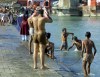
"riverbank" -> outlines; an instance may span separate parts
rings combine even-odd
[[[29,55],[29,52],[27,48],[25,47],[27,43],[28,42],[23,42],[23,43],[21,42],[20,35],[19,33],[13,25],[11,26],[0,26],[0,77],[68,77],[73,75],[75,74],[71,73],[67,67],[65,68],[61,66],[57,63],[56,62],[56,61],[51,59],[46,56],[45,55],[46,62],[45,60],[46,64],[45,65],[49,68],[45,70],[38,69],[40,68],[36,69],[33,69],[33,62],[32,55]],[[38,61],[38,65],[40,64]]]

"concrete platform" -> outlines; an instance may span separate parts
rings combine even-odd
[[[22,43],[20,38],[20,34],[19,33],[14,26],[0,26],[0,77],[77,77],[77,75],[76,75],[71,72],[70,71],[67,67],[60,66],[56,61],[51,59],[46,56],[45,57],[46,61],[45,62],[46,64],[45,65],[49,68],[45,70],[43,70],[39,69],[41,68],[35,69],[33,69],[33,62],[32,55],[29,55],[29,51],[28,50],[25,46],[26,43],[27,45],[27,42]],[[39,60],[38,63],[38,67],[40,63],[40,62]]]

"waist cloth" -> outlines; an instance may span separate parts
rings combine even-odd
[[[41,44],[46,45],[46,36],[45,32],[41,33],[35,33],[34,31],[33,41],[34,43],[38,43]]]
[[[83,55],[83,61],[88,61],[86,62],[92,63],[92,62],[94,58],[93,54],[89,54],[85,53]]]

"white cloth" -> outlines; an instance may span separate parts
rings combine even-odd
[[[34,34],[34,29],[32,28],[29,29],[29,34],[32,35]]]
[[[26,35],[21,35],[22,42],[23,41],[27,41],[28,40],[28,36]]]
[[[79,51],[76,47],[74,51]]]

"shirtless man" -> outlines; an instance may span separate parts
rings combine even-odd
[[[29,31],[30,36],[29,41],[29,54],[33,54],[33,52],[31,50],[33,38],[32,37],[34,33],[34,30],[32,22],[32,18],[37,16],[38,15],[35,10],[34,12],[28,19]]]
[[[72,34],[73,37],[74,33],[67,32],[66,28],[63,28],[61,36],[62,40],[62,44],[60,50],[65,49],[63,50],[67,50],[68,47],[67,38],[69,34]]]
[[[90,74],[90,66],[96,53],[96,48],[94,42],[90,39],[91,35],[91,33],[90,32],[86,32],[85,37],[86,35],[86,39],[83,41],[82,42],[82,51],[83,65],[84,77],[85,77],[89,76],[87,75]],[[92,48],[94,48],[94,53],[92,53]],[[84,54],[83,55],[83,53],[84,53]]]
[[[45,27],[45,23],[52,23],[53,21],[51,17],[46,13],[46,16],[45,14],[46,17],[43,17],[43,11],[39,6],[38,8],[37,6],[36,11],[38,15],[39,16],[32,17],[32,22],[34,30],[33,43],[34,41],[34,52],[33,56],[34,62],[34,67],[36,70],[37,66],[37,61],[38,55],[38,51],[40,51],[40,55],[41,69],[44,69],[45,68],[44,63],[44,55],[46,44],[46,38],[45,34],[46,32]]]
[[[79,50],[79,52],[82,48],[82,41],[80,40],[75,36],[74,35],[73,40],[74,40],[72,46],[71,45],[68,49],[69,52],[69,48],[70,49],[74,46],[76,46],[77,50]]]
[[[48,56],[52,57],[50,58],[53,59],[54,59],[54,43],[49,41],[50,37],[51,37],[51,33],[46,33],[46,38],[47,42],[45,52],[47,55]],[[50,52],[51,50],[51,54]]]

